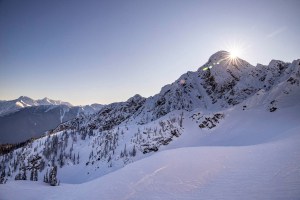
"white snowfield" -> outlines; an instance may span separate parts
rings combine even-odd
[[[200,131],[191,125],[186,125],[186,130],[177,140],[163,148],[171,150],[163,150],[151,156],[135,162],[113,172],[91,181],[80,184],[68,184],[62,183],[57,187],[52,187],[41,182],[21,181],[10,181],[6,184],[0,186],[0,200],[27,199],[35,200],[46,199],[125,199],[226,199],[261,199],[288,199],[295,200],[300,198],[300,106],[296,106],[285,107],[273,113],[268,112],[259,108],[247,111],[243,111],[237,107],[225,112],[226,118],[221,124],[214,129],[205,131]],[[185,123],[193,123],[186,119]]]

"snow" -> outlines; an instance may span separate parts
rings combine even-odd
[[[14,103],[16,104],[16,106],[23,108],[24,106],[22,103],[18,102]]]
[[[51,187],[41,182],[19,181],[10,181],[6,184],[0,186],[1,199],[46,199],[99,199],[146,199],[258,199],[297,199],[300,195],[300,136],[299,132],[300,106],[296,105],[283,107],[274,113],[262,109],[263,105],[243,112],[240,105],[224,111],[225,117],[215,129],[207,130],[199,129],[195,120],[185,119],[185,131],[179,138],[163,148],[158,152],[123,167],[105,175],[91,174],[93,180],[88,181],[84,172],[88,169],[83,165],[68,166],[58,170],[59,176],[62,181],[61,185],[57,187]],[[72,181],[71,177],[84,180],[81,184],[65,184],[66,180]],[[82,148],[84,143],[80,142],[74,149]],[[82,157],[90,151],[86,150],[87,153],[81,152]],[[202,115],[208,116],[209,112]]]
[[[126,101],[103,106],[96,114],[79,116],[75,119],[60,125],[54,130],[53,134],[36,140],[22,149],[15,150],[11,159],[7,158],[6,165],[11,165],[13,157],[24,158],[25,165],[30,157],[39,153],[50,167],[51,161],[45,157],[44,150],[54,145],[50,141],[57,136],[59,142],[58,153],[65,158],[65,163],[58,171],[58,179],[62,182],[59,187],[51,187],[41,181],[46,169],[39,173],[39,182],[23,181],[14,181],[12,176],[5,185],[0,185],[0,199],[105,199],[247,199],[300,199],[300,107],[299,103],[300,95],[299,79],[300,75],[299,59],[291,64],[273,60],[269,66],[260,65],[255,67],[240,59],[236,66],[222,60],[227,53],[222,51],[213,55],[203,68],[215,63],[214,67],[205,71],[200,67],[197,72],[189,72],[183,75],[174,83],[164,86],[158,95],[147,98],[136,95]],[[137,151],[135,156],[128,155],[123,156],[126,147],[127,152],[135,147]],[[80,154],[80,163],[73,163],[69,156]],[[51,153],[50,158],[59,158]],[[84,133],[89,135],[82,139]]]
[[[24,96],[20,96],[18,99],[6,101],[0,101],[0,116],[15,112],[25,107],[37,106],[46,105],[67,105],[68,107],[72,107],[72,105],[71,104],[67,102],[63,102],[59,100],[53,100],[46,98],[39,100],[34,100],[28,97]]]
[[[73,107],[71,106],[73,105],[67,102],[64,102],[60,100],[53,100],[46,97],[45,98],[37,100],[36,101],[37,104],[40,105],[65,105],[69,107]]]
[[[42,183],[35,183],[27,181],[11,182],[0,187],[1,199],[5,200],[12,199],[90,199],[195,199],[257,199],[261,200],[266,199],[298,199],[300,195],[300,144],[299,126],[295,129],[287,131],[281,134],[285,135],[284,139],[267,143],[247,146],[219,146],[189,147],[163,151],[144,159],[128,165],[117,171],[92,181],[81,184],[62,184],[57,187],[51,187]]]

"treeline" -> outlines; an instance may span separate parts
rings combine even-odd
[[[27,140],[26,141],[14,144],[0,144],[0,155],[8,154],[9,153],[16,149],[23,147],[30,143],[35,139],[32,138]]]

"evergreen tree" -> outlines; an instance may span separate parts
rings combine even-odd
[[[46,164],[44,160],[42,158],[39,165],[39,171],[42,172],[45,168]]]
[[[6,183],[5,172],[5,168],[4,168],[1,173],[0,180],[0,184],[5,184]]]
[[[33,179],[34,175],[34,168],[31,169],[30,177],[30,181],[33,181],[34,177]]]
[[[180,117],[179,124],[181,128],[183,125],[183,111],[180,115]]]
[[[23,166],[23,173],[21,179],[22,180],[27,180],[27,170],[25,166]]]
[[[11,176],[11,170],[9,166],[9,172],[8,170],[7,176]]]
[[[41,159],[42,158],[38,155],[33,156],[29,161],[29,166],[23,168],[29,168],[27,169],[31,170],[30,176],[30,180],[33,181],[37,181],[38,179],[38,169],[40,168],[41,164],[40,165]]]
[[[23,174],[19,173],[15,176],[15,180],[21,180],[22,179],[22,175]]]
[[[48,177],[49,177],[48,173],[48,169],[47,168],[46,174],[44,176],[44,181],[45,183],[49,183],[49,181]]]
[[[128,156],[126,148],[126,144],[125,143],[124,152],[124,156],[128,157],[126,156]]]
[[[75,153],[74,152],[72,163],[73,161],[74,166],[76,163]]]
[[[111,160],[111,155],[109,155],[107,163],[108,162],[112,161]]]
[[[59,163],[61,169],[64,165],[64,157],[62,153],[61,153],[59,157]]]
[[[55,166],[50,169],[49,178],[49,184],[52,186],[57,186],[57,176],[56,178],[57,174],[57,166]]]
[[[132,155],[133,157],[136,156],[136,152],[135,145],[133,146]]]
[[[34,171],[33,177],[33,181],[38,181],[38,169],[35,168]]]
[[[46,173],[43,178],[43,182],[47,183],[46,180]]]

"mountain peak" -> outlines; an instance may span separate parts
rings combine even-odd
[[[228,58],[230,54],[229,52],[222,50],[220,51],[219,51],[210,56],[209,61],[214,62],[220,62],[220,61]]]
[[[17,100],[21,100],[19,101],[24,100],[34,100],[29,97],[25,96],[20,96]]]
[[[245,69],[252,66],[253,68],[253,66],[246,61],[238,57],[230,55],[232,54],[231,53],[223,50],[220,51],[219,51],[210,56],[208,62],[201,67],[200,66],[199,71],[205,70],[209,69],[214,68],[215,71],[220,71],[218,70],[224,71],[225,69],[225,71],[229,68],[235,67],[236,68],[240,68],[237,70]]]
[[[36,102],[42,105],[66,105],[70,107],[72,107],[72,104],[68,103],[69,102],[64,102],[60,100],[54,100],[47,97],[44,98],[39,100],[36,100]]]
[[[47,98],[49,97],[45,97],[42,99],[36,101],[40,101],[40,103],[43,102],[49,104],[47,103],[51,103],[51,99]]]
[[[136,94],[135,95],[127,100],[127,102],[137,102],[141,100],[142,99],[144,99],[144,97],[140,96],[142,95]]]

